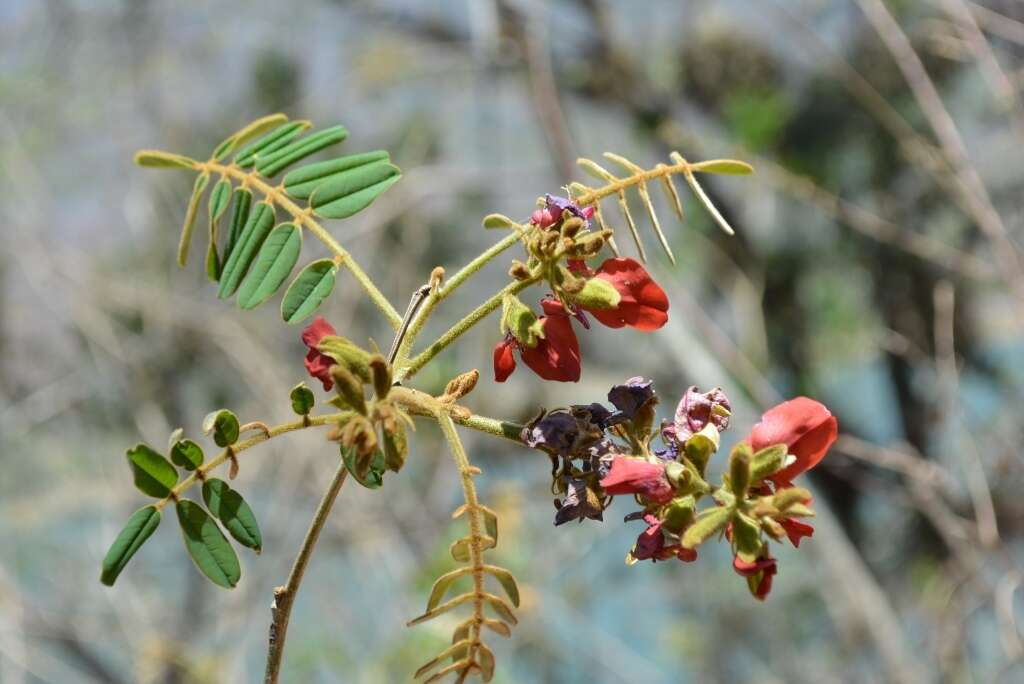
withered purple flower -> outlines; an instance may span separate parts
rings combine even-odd
[[[665,433],[666,437],[673,438],[679,443],[683,443],[710,423],[723,432],[729,425],[731,414],[731,404],[721,388],[715,388],[705,393],[700,393],[697,386],[691,386],[684,394],[677,407],[674,419],[674,424],[666,428]]]
[[[571,214],[588,222],[594,212],[593,207],[580,208],[575,202],[568,198],[546,194],[545,197],[546,208],[556,220],[559,220],[563,212],[568,210]]]
[[[567,482],[567,490],[564,500],[555,502],[557,510],[554,521],[556,527],[572,520],[579,520],[590,519],[603,521],[603,507],[601,499],[595,491],[589,487],[585,480],[570,478]]]
[[[597,403],[587,406],[579,405],[564,409],[558,409],[544,414],[524,427],[521,438],[527,446],[543,450],[550,454],[571,458],[585,457],[585,450],[603,437],[605,420],[611,413]]]
[[[646,380],[641,377],[632,377],[625,384],[613,386],[608,395],[609,401],[618,409],[619,413],[624,420],[632,420],[641,409],[657,399],[653,387],[653,381]]]

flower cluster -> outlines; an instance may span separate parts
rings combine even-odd
[[[540,229],[527,245],[531,262],[513,269],[513,274],[529,274],[533,268],[541,267],[553,293],[540,302],[543,313],[540,317],[513,295],[506,296],[501,324],[503,338],[494,349],[493,360],[495,380],[503,383],[516,368],[515,351],[522,361],[543,379],[566,382],[579,380],[581,372],[579,343],[572,322],[574,317],[585,329],[589,329],[588,314],[607,327],[618,328],[628,326],[644,332],[655,331],[667,322],[669,303],[666,295],[639,262],[629,258],[609,258],[593,270],[586,262],[604,242],[602,234],[589,231],[593,207],[580,208],[569,199],[547,195],[531,218],[531,224]]]
[[[732,414],[727,396],[718,388],[703,393],[691,386],[679,401],[672,420],[654,428],[656,397],[651,381],[635,378],[612,388],[608,395],[614,411],[601,404],[577,405],[541,414],[523,429],[522,439],[527,445],[546,451],[553,459],[553,491],[564,498],[556,501],[556,526],[572,520],[601,519],[614,497],[630,495],[641,508],[625,516],[625,521],[642,520],[646,525],[627,557],[627,563],[676,559],[689,563],[697,559],[697,546],[717,535],[726,537],[734,553],[733,570],[745,578],[752,595],[761,600],[767,596],[778,568],[768,542],[788,539],[796,548],[814,529],[799,519],[813,516],[809,491],[792,485],[792,479],[818,464],[837,437],[837,421],[823,404],[802,396],[771,408],[731,453],[722,484],[716,488],[706,480],[706,470],[711,457],[719,448],[720,432],[728,428]],[[715,504],[698,511],[698,503],[707,496]],[[652,448],[653,438],[660,437],[662,448]]]
[[[302,332],[302,340],[309,350],[304,362],[308,373],[321,382],[325,391],[336,389],[337,395],[330,403],[351,413],[350,417],[333,428],[328,438],[340,442],[342,456],[352,476],[361,484],[370,488],[380,487],[386,470],[397,472],[404,466],[408,451],[406,428],[412,426],[411,417],[388,396],[392,385],[392,369],[383,357],[360,348],[348,339],[338,336],[336,331],[323,317],[318,317]],[[364,385],[371,385],[375,391],[373,400],[367,400]]]

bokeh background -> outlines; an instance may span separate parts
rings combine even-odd
[[[684,226],[659,204],[679,265],[670,267],[644,225],[652,272],[672,298],[671,321],[656,335],[596,328],[583,336],[584,378],[578,385],[547,385],[523,369],[503,386],[488,377],[498,320],[488,319],[417,378],[418,387],[436,392],[451,375],[477,366],[486,376],[467,403],[480,413],[524,421],[540,407],[602,400],[609,386],[634,374],[655,378],[666,414],[687,385],[724,386],[736,410],[730,445],[778,398],[806,392],[833,407],[844,433],[834,453],[809,477],[819,515],[816,535],[799,550],[779,549],[780,573],[769,601],[756,604],[730,568],[726,548],[703,552],[699,563],[622,564],[638,529],[613,508],[605,523],[553,527],[548,464],[542,455],[467,433],[484,501],[501,513],[498,561],[517,573],[525,598],[513,639],[496,643],[499,682],[1022,682],[1021,599],[1024,263],[1022,256],[1024,5],[1017,0],[634,0],[347,2],[2,0],[0,21],[0,682],[245,682],[261,680],[272,587],[282,582],[337,456],[320,434],[297,434],[246,453],[236,485],[254,505],[266,535],[263,556],[243,555],[243,583],[231,593],[215,589],[194,570],[169,519],[110,590],[96,580],[105,548],[142,498],[132,486],[123,450],[140,439],[160,446],[178,425],[194,436],[207,411],[229,405],[244,419],[287,420],[289,388],[304,377],[298,330],[281,323],[273,305],[252,313],[218,300],[194,257],[183,273],[172,262],[190,180],[187,173],[138,169],[130,161],[137,147],[161,147],[202,158],[226,133],[269,111],[350,128],[346,152],[386,147],[405,172],[404,180],[369,210],[332,228],[396,302],[403,302],[435,265],[459,266],[496,238],[479,226],[486,212],[525,216],[538,196],[582,177],[573,160],[612,150],[650,167],[677,149],[690,159],[733,155],[755,164],[753,178],[707,177],[706,188],[738,233],[727,238],[689,198]],[[429,424],[421,425],[408,467],[378,492],[347,485],[313,560],[293,617],[283,679],[290,682],[398,682],[448,641],[450,622],[405,629],[446,560],[460,493],[456,473]],[[345,336],[388,344],[388,328],[345,280],[324,311]],[[444,305],[424,340],[506,282],[504,260]]]

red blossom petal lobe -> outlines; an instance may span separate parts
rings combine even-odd
[[[763,414],[761,422],[754,426],[747,440],[755,451],[776,444],[786,444],[790,453],[796,457],[796,461],[769,478],[779,486],[784,486],[798,475],[812,468],[820,462],[836,439],[838,432],[837,420],[823,404],[806,397],[798,397],[773,407]]]

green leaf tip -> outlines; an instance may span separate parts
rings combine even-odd
[[[134,163],[140,166],[152,168],[174,168],[195,169],[197,162],[185,156],[158,150],[144,149],[136,152],[133,158]]]

